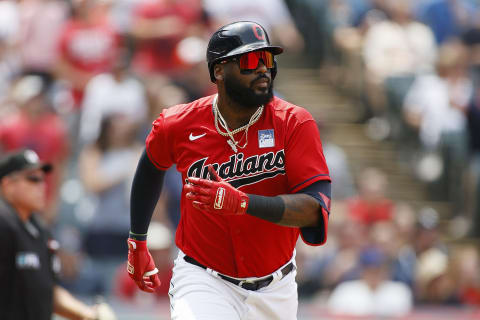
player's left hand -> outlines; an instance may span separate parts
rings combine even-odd
[[[213,168],[210,164],[208,167],[212,180],[203,179],[195,177],[189,177],[188,182],[185,186],[186,198],[192,201],[192,205],[197,209],[215,213],[230,215],[238,215],[245,214],[248,206],[249,198],[245,193],[235,188],[222,179]]]

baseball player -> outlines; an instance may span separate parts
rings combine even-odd
[[[316,123],[306,110],[273,96],[272,90],[277,68],[274,56],[283,52],[281,47],[271,45],[263,27],[256,23],[242,21],[223,26],[212,35],[207,48],[207,60],[211,79],[218,87],[218,94],[166,109],[154,122],[152,130],[147,139],[145,151],[139,162],[133,184],[131,200],[131,229],[128,241],[128,272],[142,290],[151,292],[160,284],[154,262],[147,249],[146,234],[153,210],[161,190],[165,170],[175,163],[185,182],[181,200],[181,218],[176,233],[176,244],[180,251],[175,261],[169,293],[172,319],[296,319],[298,300],[296,281],[295,246],[299,233],[307,244],[318,246],[326,241],[330,199],[330,179]]]

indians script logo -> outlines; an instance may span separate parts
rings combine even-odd
[[[275,153],[271,152],[252,156],[244,159],[244,153],[239,153],[231,155],[229,161],[220,164],[216,163],[212,164],[213,168],[217,171],[220,177],[228,182],[233,186],[237,188],[246,185],[250,185],[266,179],[272,178],[280,174],[285,175],[285,158],[284,149]],[[197,177],[207,179],[209,175],[206,163],[208,156],[193,163],[189,168],[187,174],[188,177]]]

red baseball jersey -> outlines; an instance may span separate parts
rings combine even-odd
[[[317,181],[330,179],[316,122],[306,110],[276,97],[266,105],[260,119],[248,129],[248,145],[235,152],[227,142],[227,138],[218,133],[215,126],[212,103],[215,96],[208,96],[188,104],[178,105],[164,110],[160,116],[154,121],[152,130],[146,140],[146,148],[149,158],[158,169],[165,170],[175,163],[184,180],[188,177],[194,176],[206,178],[208,174],[207,165],[212,164],[222,178],[245,193],[269,196],[295,193]],[[181,218],[176,233],[176,245],[186,254],[203,264],[220,273],[235,277],[260,277],[271,273],[290,260],[300,232],[300,228],[280,226],[250,215],[233,216],[208,213],[195,209],[183,191],[181,199]],[[326,238],[327,224],[327,215],[323,212],[323,223],[318,232],[322,234],[322,241],[311,245],[322,245]],[[245,132],[243,131],[235,135],[237,142]],[[246,141],[242,138],[241,145]]]

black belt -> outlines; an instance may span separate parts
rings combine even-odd
[[[223,279],[241,287],[247,290],[255,291],[267,286],[273,281],[273,275],[257,280],[241,280],[233,278],[227,276],[222,274],[218,274],[219,277]],[[294,270],[294,266],[293,262],[291,262],[285,266],[281,269],[282,277],[283,278],[293,270]],[[207,270],[207,267],[201,264],[193,258],[189,256],[185,255],[183,259],[187,262]]]

